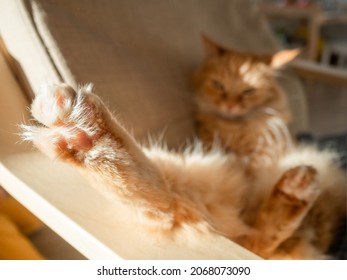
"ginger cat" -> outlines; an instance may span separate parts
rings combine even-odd
[[[205,152],[197,146],[189,149],[184,153],[174,153],[156,146],[147,148],[141,147],[111,114],[100,99],[92,92],[92,87],[82,87],[75,91],[72,87],[63,84],[49,87],[37,94],[31,108],[32,115],[41,124],[24,127],[23,137],[49,156],[71,164],[77,168],[91,180],[92,184],[113,201],[120,201],[130,209],[134,209],[142,216],[139,221],[151,228],[157,229],[158,234],[172,234],[177,233],[191,235],[195,230],[207,234],[218,233],[244,246],[266,259],[316,259],[327,258],[325,254],[331,243],[338,223],[345,215],[345,204],[346,200],[345,187],[346,183],[344,175],[334,163],[332,154],[325,152],[319,152],[311,148],[296,148],[271,167],[260,171],[256,180],[249,180],[242,165],[237,158],[225,154],[217,149]],[[152,230],[147,234],[155,234]]]
[[[287,125],[290,120],[290,114],[285,95],[275,81],[274,74],[275,70],[292,60],[299,54],[299,50],[284,50],[271,55],[264,55],[241,52],[224,48],[215,43],[203,35],[202,40],[205,51],[205,59],[194,75],[194,83],[196,90],[195,100],[197,105],[196,116],[197,130],[200,138],[208,149],[216,140],[227,150],[242,157],[248,164],[251,169],[261,166],[270,165],[291,148],[292,140]]]

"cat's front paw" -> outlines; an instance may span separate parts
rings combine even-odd
[[[43,124],[48,127],[50,127],[63,124],[67,120],[73,109],[76,99],[77,94],[73,88],[65,84],[58,85],[44,85],[36,96],[32,104],[31,108],[31,112],[34,118],[39,122]]]
[[[93,95],[88,87],[81,88],[77,91],[65,84],[45,86],[36,96],[31,107],[32,116],[42,125],[23,126],[23,139],[31,141],[43,152],[51,157],[69,158],[76,162],[80,161],[83,157],[83,153],[93,147],[93,143],[102,135],[102,127],[101,122],[102,116],[102,109],[97,97]]]

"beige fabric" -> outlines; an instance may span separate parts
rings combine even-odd
[[[288,101],[292,114],[292,121],[290,124],[290,129],[293,135],[296,135],[297,133],[310,131],[308,129],[309,125],[308,116],[308,106],[305,93],[301,83],[296,75],[287,69],[283,71],[279,71],[278,79],[277,79],[282,88],[287,95]]]
[[[33,91],[37,91],[41,83],[46,80],[57,82],[61,80],[41,40],[31,19],[30,10],[21,0],[0,0],[0,35],[4,41],[6,46],[11,54],[20,64],[28,80],[32,87]]]
[[[0,154],[3,152],[9,152],[7,151],[3,151],[3,147],[9,146],[13,146],[20,141],[18,124],[25,121],[29,120],[29,113],[27,109],[28,105],[26,98],[24,97],[20,88],[6,62],[4,56],[0,51],[0,103],[1,107],[0,112]],[[23,146],[18,145],[18,151]]]
[[[32,24],[30,31],[34,30],[32,37],[39,38],[46,49],[46,54],[42,53],[42,45],[39,49],[40,56],[37,62],[31,60],[25,62],[26,75],[35,75],[56,80],[61,76],[64,81],[74,84],[93,82],[97,92],[119,116],[129,129],[133,130],[136,138],[145,139],[149,133],[155,135],[164,132],[164,139],[171,146],[182,144],[193,133],[192,104],[192,91],[189,80],[193,70],[201,61],[203,56],[200,41],[200,33],[204,32],[218,41],[230,47],[261,52],[274,50],[276,46],[266,25],[260,17],[252,0],[188,0],[184,1],[176,0],[116,0],[97,0],[81,1],[59,0],[27,0],[25,13],[17,13],[17,16],[26,17],[20,24]],[[41,73],[48,59],[52,61],[57,72],[50,65],[46,74]],[[35,89],[41,81],[36,77],[30,79]],[[0,3],[13,6],[12,0],[0,0]],[[21,45],[30,44],[30,38],[25,37]],[[40,64],[40,73],[36,73],[36,63]],[[23,8],[23,1],[15,1]],[[2,32],[9,33],[7,28],[2,28]],[[18,45],[12,51],[18,52]],[[24,61],[29,59],[21,56]]]

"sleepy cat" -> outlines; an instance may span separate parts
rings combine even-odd
[[[244,168],[237,158],[223,153],[217,149],[205,152],[197,146],[189,149],[183,153],[170,152],[157,146],[146,148],[140,146],[135,140],[116,120],[98,97],[92,93],[91,87],[83,87],[76,91],[71,87],[63,84],[49,87],[38,93],[31,107],[32,115],[41,124],[24,127],[23,138],[32,141],[43,153],[75,166],[89,179],[93,185],[113,201],[120,201],[131,210],[137,211],[140,215],[139,221],[153,230],[147,233],[172,235],[176,233],[190,235],[198,231],[204,234],[218,233],[244,246],[264,258],[271,259],[317,259],[326,258],[325,254],[331,243],[338,223],[345,215],[345,176],[334,163],[331,153],[317,151],[312,148],[295,148],[270,168],[265,168],[255,175],[258,180],[249,180]]]
[[[248,164],[251,169],[261,165],[270,165],[291,148],[292,140],[287,125],[291,118],[285,95],[277,84],[274,77],[274,71],[294,58],[299,54],[299,50],[284,50],[271,55],[261,55],[225,49],[204,36],[202,38],[205,51],[205,59],[194,75],[194,83],[196,90],[195,98],[197,106],[196,113],[197,130],[200,138],[208,149],[216,141],[229,151],[242,157]]]

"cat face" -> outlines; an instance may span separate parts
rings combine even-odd
[[[298,54],[298,50],[288,51],[281,51],[273,55],[261,55],[239,52],[222,48],[205,37],[203,37],[203,42],[205,49],[206,57],[202,65],[195,74],[194,80],[197,91],[196,92],[197,101],[200,107],[209,110],[227,117],[238,117],[243,116],[259,108],[268,106],[277,100],[282,98],[282,94],[273,78],[273,69],[280,66],[294,58]]]

